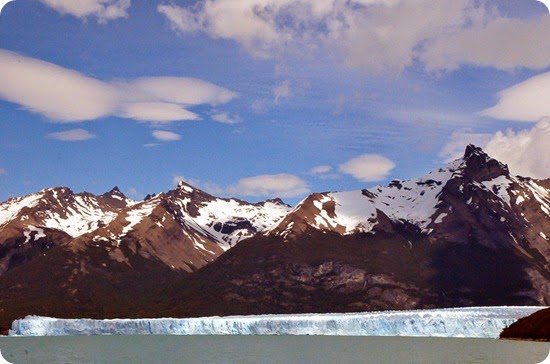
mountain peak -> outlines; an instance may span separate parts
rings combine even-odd
[[[176,189],[190,193],[192,193],[195,189],[194,187],[187,183],[183,181],[179,181],[177,186]]]
[[[104,197],[108,197],[123,201],[127,199],[127,197],[122,193],[118,187],[119,186],[114,186],[110,191],[103,194],[102,196]]]
[[[482,150],[483,149],[473,144],[468,144],[470,145],[467,145],[465,150],[464,157],[462,157],[466,160],[475,155],[476,156],[482,156],[488,158],[490,157]]]
[[[110,190],[110,191],[105,194],[108,195],[114,195],[118,196],[125,197],[125,196],[120,190],[117,185]]]
[[[500,176],[510,177],[508,166],[492,158],[479,147],[471,144],[466,147],[463,159],[464,161],[464,169],[463,171],[464,177],[474,180],[481,181],[491,180]]]
[[[114,186],[109,192],[110,193],[121,193],[121,192],[118,186]]]
[[[262,202],[262,204],[268,203],[272,203],[276,205],[286,206],[290,207],[289,205],[284,202],[281,198],[273,198]]]
[[[59,194],[74,194],[74,192],[69,188],[65,186],[58,186],[60,187],[46,188],[41,191],[42,192],[47,192]]]

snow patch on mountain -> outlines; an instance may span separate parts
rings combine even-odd
[[[432,220],[432,217],[437,211],[438,198],[443,188],[450,179],[460,173],[462,165],[460,160],[450,164],[447,168],[443,168],[430,173],[419,179],[406,181],[397,181],[385,188],[379,187],[367,190],[373,196],[370,198],[366,196],[369,202],[373,204],[375,208],[381,210],[392,220],[405,220],[418,226],[422,229],[426,229]]]
[[[365,203],[365,196],[359,191],[352,191],[350,192],[339,192],[330,194],[329,198],[336,203],[335,210],[335,215],[334,222],[345,227],[346,227],[346,233],[351,233],[357,230],[364,231],[370,231],[375,224],[374,224],[367,219],[376,217],[376,208],[375,204],[369,202]]]
[[[77,237],[95,230],[99,227],[109,223],[115,219],[122,207],[130,206],[136,202],[125,197],[116,188],[109,193],[99,196],[86,193],[74,194],[70,189],[62,187],[44,189],[39,192],[19,198],[8,200],[0,205],[0,230],[12,221],[29,222],[28,229],[32,226],[39,226],[43,228],[54,229],[62,231],[73,237]],[[106,199],[118,200],[114,207],[112,203],[106,202]]]
[[[491,158],[480,149],[474,146],[468,146],[464,156],[435,171],[431,172],[420,178],[405,181],[394,180],[386,187],[379,186],[359,191],[314,193],[299,203],[279,225],[274,227],[269,231],[286,238],[291,233],[299,234],[305,230],[307,226],[321,230],[332,231],[341,234],[351,234],[357,232],[370,232],[386,218],[398,224],[407,223],[415,226],[426,235],[432,234],[448,217],[454,217],[453,207],[460,209],[460,199],[473,211],[477,208],[481,198],[488,204],[502,224],[509,220],[502,214],[515,214],[515,206],[533,198],[540,204],[540,208],[546,215],[550,215],[550,192],[534,180],[527,178],[510,176],[507,166]],[[459,202],[459,206],[452,205]]]
[[[526,185],[529,189],[533,195],[536,200],[540,203],[541,209],[546,215],[550,216],[550,192],[537,184],[531,179]]]
[[[29,243],[32,238],[34,242],[35,241],[45,237],[44,230],[40,228],[38,228],[32,225],[28,225],[28,230],[23,232],[26,239],[24,243],[25,244]],[[33,237],[32,232],[36,233]]]
[[[118,214],[115,212],[103,210],[96,205],[84,203],[81,198],[76,198],[78,204],[74,207],[68,206],[64,216],[54,212],[50,212],[48,217],[43,220],[43,226],[48,228],[61,230],[73,237],[77,237],[97,229],[102,224],[106,224],[115,219]]]
[[[41,197],[37,194],[33,194],[26,196],[17,198],[13,198],[6,201],[0,205],[0,227],[2,227],[15,218],[22,209],[26,207],[31,208],[37,205]]]
[[[494,194],[502,201],[506,203],[506,207],[510,208],[512,204],[511,202],[511,198],[508,192],[508,190],[512,181],[512,178],[501,175],[489,181],[482,182],[483,186]]]
[[[284,204],[267,201],[262,204],[250,204],[234,199],[214,199],[201,202],[197,205],[196,216],[192,216],[188,209],[188,204],[193,202],[190,197],[172,201],[172,202],[179,207],[180,213],[179,217],[183,224],[215,240],[222,249],[226,250],[238,243],[238,242],[272,226],[288,213],[290,208]],[[196,242],[200,247],[201,243]]]
[[[345,234],[350,234],[356,232],[370,232],[378,223],[376,219],[379,211],[383,212],[387,217],[395,221],[404,220],[416,225],[425,231],[437,212],[438,198],[447,182],[452,178],[460,175],[464,165],[462,160],[457,160],[446,167],[430,173],[419,179],[404,181],[395,180],[387,187],[377,186],[366,190],[358,191],[334,192],[319,194],[320,196],[311,202],[318,211],[309,224],[318,229],[336,230],[337,227],[343,229]],[[299,212],[305,205],[309,198],[305,198],[290,214]],[[286,235],[292,228],[288,226],[279,227],[279,234]],[[329,214],[326,209],[330,202],[334,202],[334,214]]]
[[[125,218],[129,223],[124,227],[122,231],[122,235],[126,235],[129,232],[138,224],[142,221],[142,219],[150,215],[159,202],[158,200],[148,201],[143,203],[136,206],[135,205],[133,209],[127,210]]]

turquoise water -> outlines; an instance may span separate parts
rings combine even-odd
[[[376,337],[285,336],[76,336],[72,337],[0,337],[0,350],[5,359],[15,364],[38,363],[247,363],[430,363],[484,363],[537,364],[547,357],[550,348],[550,343],[521,342],[517,341],[502,341],[490,339]]]

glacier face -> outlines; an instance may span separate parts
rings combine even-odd
[[[353,336],[409,336],[442,337],[497,338],[502,329],[519,319],[543,308],[539,306],[527,307],[479,307],[425,310],[330,314],[265,315],[191,318],[181,319],[171,318],[149,319],[119,319],[103,320],[81,319],[61,319],[37,316],[29,316],[13,322],[9,335],[16,336],[107,335],[285,335],[330,335]]]

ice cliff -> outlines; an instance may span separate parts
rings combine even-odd
[[[14,321],[9,334],[13,336],[51,336],[74,335],[145,335],[149,334],[160,335],[334,335],[357,336],[420,336],[445,337],[497,338],[502,329],[520,318],[543,308],[544,307],[481,307],[477,308],[463,308],[405,311],[370,312],[364,313],[330,314],[266,315],[192,318],[180,319],[171,318],[149,319],[121,319],[103,320],[81,319],[63,319],[35,316],[30,316]]]

